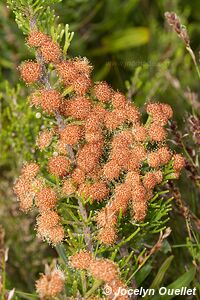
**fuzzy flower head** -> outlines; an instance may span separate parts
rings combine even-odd
[[[40,297],[42,299],[48,297],[54,297],[61,293],[64,288],[64,275],[60,270],[56,270],[56,269],[47,274],[41,274],[40,278],[36,281],[36,291]]]
[[[101,102],[109,102],[111,100],[112,90],[106,82],[99,82],[95,84],[94,89],[94,94],[97,99]]]
[[[49,159],[48,164],[48,169],[49,173],[59,177],[63,177],[69,171],[70,167],[70,163],[69,159],[65,156],[61,155],[57,155],[59,156],[54,156]]]
[[[52,140],[53,134],[53,132],[48,130],[43,130],[39,135],[36,141],[36,143],[39,149],[42,150],[48,147],[50,144]]]
[[[88,269],[90,265],[93,260],[92,254],[89,252],[85,251],[81,251],[77,253],[70,257],[70,264],[73,268],[80,269]]]
[[[40,79],[42,71],[41,65],[36,62],[30,61],[26,61],[28,62],[24,62],[19,68],[22,79],[28,84],[34,83],[38,81]]]
[[[41,32],[37,31],[31,31],[29,35],[27,40],[27,44],[31,47],[39,47],[41,46],[50,40],[50,38],[45,34]]]
[[[108,283],[110,282],[119,276],[119,272],[117,264],[107,259],[99,259],[92,262],[91,263],[89,269],[92,276],[98,279]]]

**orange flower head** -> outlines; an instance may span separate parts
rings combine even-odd
[[[108,206],[107,206],[103,208],[97,213],[95,220],[96,220],[98,226],[101,227],[111,226],[112,227],[116,225],[117,221],[116,213]]]
[[[85,134],[85,138],[88,143],[93,143],[98,142],[103,140],[103,136],[100,129],[98,131],[94,132],[95,131],[91,132],[86,132]]]
[[[64,195],[68,196],[76,192],[76,189],[72,180],[70,178],[63,181],[62,191]]]
[[[170,160],[172,156],[172,155],[169,149],[167,148],[169,147],[162,147],[158,149],[157,153],[160,159],[161,164],[163,164],[163,165],[168,163]]]
[[[91,262],[89,269],[93,277],[95,277],[95,278],[103,281],[108,283],[115,279],[119,277],[119,272],[117,264],[116,264],[110,260],[106,259],[98,259]]]
[[[137,185],[133,187],[132,192],[132,201],[136,203],[144,202],[145,200],[146,195],[146,191],[143,185]]]
[[[98,116],[93,112],[88,116],[88,118],[86,120],[85,125],[85,129],[86,133],[95,132],[99,130],[100,128],[100,120]]]
[[[94,87],[94,94],[97,99],[101,102],[109,102],[111,100],[112,90],[106,82],[98,82],[100,83],[96,83]]]
[[[127,104],[126,108],[126,112],[127,120],[133,123],[135,123],[139,122],[140,118],[140,113],[138,109],[132,104]]]
[[[89,186],[89,188],[88,192],[92,199],[94,200],[101,201],[103,200],[108,196],[109,190],[104,182],[100,181],[98,182],[97,182]]]
[[[114,211],[118,211],[118,212],[122,211],[122,213],[125,213],[126,209],[127,209],[128,203],[131,198],[131,188],[128,184],[124,183],[123,184],[119,184],[115,189],[115,196],[111,203],[111,207]]]
[[[33,93],[29,96],[29,101],[31,106],[34,105],[36,107],[40,107],[41,103],[41,100],[40,93],[37,91]]]
[[[126,168],[127,165],[130,159],[131,154],[131,150],[126,148],[120,148],[118,149],[112,149],[111,154],[111,159],[117,163],[120,167],[125,168]]]
[[[147,157],[147,153],[145,149],[144,145],[140,144],[136,144],[132,149],[132,155],[137,157],[140,162],[144,161]]]
[[[58,91],[51,89],[42,89],[44,90],[40,90],[40,105],[43,110],[48,113],[51,114],[58,110],[61,104],[62,99],[61,95]]]
[[[127,166],[128,171],[139,171],[140,165],[140,161],[137,156],[136,157],[134,153],[132,153],[129,158],[129,160]]]
[[[20,203],[19,201],[20,206],[20,210],[24,212],[28,212],[30,209],[31,211],[31,209],[33,205],[33,195],[28,193],[27,194],[20,196]]]
[[[74,63],[75,62],[67,60],[69,61],[63,61],[59,63],[56,65],[56,69],[59,75],[62,79],[64,84],[67,85],[72,84],[79,76],[79,74],[77,70],[74,66]]]
[[[78,77],[72,84],[73,88],[76,93],[77,94],[81,96],[84,96],[90,87],[91,87],[92,83],[92,81],[87,77],[82,75]]]
[[[17,179],[17,180],[14,185],[14,189],[13,187],[14,192],[20,199],[26,195],[29,190],[30,192],[31,185],[30,181],[25,178],[21,176]]]
[[[157,182],[157,176],[156,178],[155,173],[151,172],[147,172],[144,176],[143,181],[144,187],[148,190],[152,189],[156,186]]]
[[[73,60],[73,64],[75,68],[80,75],[84,75],[88,77],[89,77],[91,73],[93,68],[90,64],[87,58],[75,58],[77,59]]]
[[[150,152],[149,154],[148,152],[147,159],[148,163],[150,167],[155,168],[159,167],[161,164],[160,157],[157,152]]]
[[[27,40],[27,44],[31,47],[40,47],[44,44],[50,40],[49,36],[48,36],[42,32],[36,31],[31,31],[29,35]]]
[[[82,135],[82,129],[79,125],[75,125],[72,124],[68,125],[60,131],[60,136],[61,140],[65,142],[66,144],[70,145],[74,145],[78,143]]]
[[[48,147],[50,144],[52,140],[53,135],[52,131],[47,130],[43,130],[42,133],[41,131],[36,141],[36,143],[39,149],[42,150]]]
[[[111,180],[116,179],[118,178],[120,174],[121,168],[116,162],[117,161],[111,160],[105,164],[103,168],[103,174],[105,175],[107,179],[111,181]]]
[[[117,109],[124,109],[126,104],[126,98],[122,93],[118,92],[114,92],[111,98],[112,103],[114,108]]]
[[[97,165],[99,161],[99,159],[102,154],[102,144],[100,143],[89,143],[85,145],[84,146],[78,153],[77,158],[77,167],[81,169],[87,173],[93,170]]]
[[[154,174],[156,178],[157,184],[160,184],[162,182],[163,178],[163,176],[162,171],[158,170],[159,171],[154,172]]]
[[[158,125],[163,126],[167,124],[168,120],[168,116],[162,109],[162,104],[158,103],[149,103],[147,106],[147,113],[151,115],[152,118],[154,123]]]
[[[84,183],[85,179],[85,175],[86,176],[84,171],[78,168],[75,168],[72,173],[71,176],[71,177],[75,183],[79,185],[83,183]]]
[[[163,114],[167,116],[168,119],[171,119],[173,115],[173,111],[170,105],[165,103],[162,103],[160,104]]]
[[[146,201],[137,202],[133,201],[132,204],[134,215],[134,219],[139,222],[144,221],[145,217],[146,217],[147,207]]]
[[[69,171],[70,167],[70,162],[68,158],[62,155],[57,155],[59,156],[52,157],[49,159],[48,164],[48,169],[49,173],[55,175],[55,176],[59,176],[63,177]]]
[[[133,133],[133,138],[134,136],[135,141],[140,142],[142,142],[146,140],[147,138],[147,131],[145,127],[143,126],[138,125],[134,126],[132,133]]]
[[[58,226],[53,227],[49,233],[48,234],[48,239],[51,244],[54,245],[60,244],[63,240],[65,235],[64,230],[62,226],[58,225]]]
[[[173,157],[173,167],[175,171],[180,172],[185,166],[185,160],[183,156],[179,154],[174,154]]]
[[[103,107],[99,105],[95,105],[93,110],[92,112],[98,117],[100,121],[103,121],[104,120],[107,113],[107,110],[103,108]]]
[[[126,130],[122,132],[121,132],[113,137],[112,144],[112,148],[116,149],[128,147],[132,144],[133,138],[131,131],[127,130]]]
[[[149,137],[150,137],[152,141],[160,142],[164,141],[166,137],[166,133],[165,129],[161,126],[154,123],[152,124],[151,124],[148,131],[149,135]]]
[[[64,288],[64,275],[61,271],[57,270],[53,270],[50,274],[44,275],[46,274],[42,274],[38,280],[36,282],[36,291],[41,299],[45,299],[47,297],[53,297],[61,293]]]
[[[70,262],[70,264],[73,268],[83,270],[83,269],[87,270],[90,266],[90,265],[93,260],[92,254],[90,252],[84,251],[81,250],[81,251],[71,256],[69,260]]]
[[[37,218],[37,228],[38,234],[44,237],[48,236],[48,235],[52,228],[58,225],[59,225],[60,219],[59,215],[54,211],[49,210],[49,211],[42,212]]]
[[[21,171],[22,177],[28,180],[32,180],[36,176],[39,171],[39,165],[36,163],[25,163]]]
[[[66,107],[65,114],[68,116],[70,116],[77,119],[83,120],[87,118],[90,112],[91,108],[91,104],[89,100],[87,98],[83,97],[77,97],[79,98],[74,98],[76,99],[66,101]]]
[[[108,225],[108,226],[101,228],[98,233],[98,237],[97,237],[100,242],[104,244],[110,246],[108,245],[112,245],[115,242],[117,238],[116,229],[115,227],[112,227]]]
[[[115,109],[115,110],[111,112],[107,111],[107,112],[105,116],[105,123],[106,127],[110,130],[114,130],[122,124],[123,124],[126,119],[126,111],[122,109]]]
[[[53,40],[49,40],[47,41],[41,45],[41,48],[40,48],[42,56],[46,63],[51,63],[49,62],[58,63],[61,58],[62,52],[61,54],[61,50],[58,44],[52,41]]]
[[[132,186],[138,186],[140,183],[140,176],[139,172],[133,171],[131,171],[127,173],[125,182],[128,184],[130,184]]]
[[[46,211],[51,209],[54,208],[57,202],[57,197],[56,193],[52,188],[48,187],[44,187],[43,189],[39,191],[36,195],[35,203],[37,207],[38,207],[40,211]]]
[[[127,286],[118,278],[114,279],[111,283],[110,281],[109,286],[112,290],[112,297],[118,295],[118,294],[121,288],[121,292],[123,289],[127,289]],[[128,295],[128,291],[126,295],[119,295],[117,298],[117,300],[127,300],[129,299]],[[109,299],[111,299],[110,297]]]
[[[21,76],[24,81],[28,84],[34,83],[40,80],[41,75],[42,71],[41,65],[39,63],[31,61],[26,61],[28,62],[23,62],[19,69],[20,71]]]

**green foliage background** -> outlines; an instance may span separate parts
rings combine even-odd
[[[198,157],[199,149],[187,128],[187,122],[188,114],[195,114],[199,117],[200,107],[199,101],[200,91],[200,84],[191,59],[182,42],[166,25],[164,18],[164,11],[175,11],[181,18],[182,23],[187,27],[191,40],[191,45],[199,62],[200,38],[200,4],[198,0],[191,1],[169,0],[142,1],[136,0],[75,0],[49,1],[43,0],[43,10],[36,11],[39,27],[61,43],[67,51],[68,46],[66,42],[69,32],[74,32],[74,35],[67,53],[68,57],[81,56],[86,56],[94,66],[93,80],[107,80],[114,88],[125,92],[137,105],[142,107],[149,98],[170,103],[174,110],[179,129],[183,134],[187,133],[182,143],[195,151],[197,175],[200,176],[199,172]],[[27,101],[29,90],[20,80],[17,68],[21,61],[32,58],[34,54],[25,45],[24,38],[29,29],[29,24],[23,21],[23,16],[18,16],[17,21],[22,30],[17,27],[14,14],[9,10],[8,3],[16,10],[20,1],[2,0],[0,4],[0,76],[1,124],[1,154],[0,165],[1,177],[0,200],[0,213],[1,221],[6,232],[6,243],[10,249],[7,269],[9,281],[8,286],[16,288],[30,293],[34,291],[34,280],[43,269],[43,264],[56,256],[56,252],[35,239],[34,224],[33,216],[26,216],[18,211],[18,206],[12,192],[12,185],[24,160],[37,158],[34,148],[35,138],[41,127],[42,120],[36,117],[36,110],[29,108]],[[199,287],[199,278],[200,246],[199,237],[200,225],[199,183],[187,177],[188,173],[184,172],[178,184],[184,201],[197,219],[193,224],[183,217],[173,201],[170,215],[171,219],[169,225],[172,229],[172,233],[164,243],[161,249],[144,267],[137,280],[147,287],[160,285],[158,278],[163,277],[162,285],[167,285],[179,278],[186,270],[190,270],[191,278],[188,279],[188,285]],[[54,3],[55,14],[61,18],[54,17],[52,10],[45,8]],[[30,0],[25,3],[37,8],[37,1]],[[151,246],[155,243],[156,238],[154,237],[148,241]],[[26,14],[26,5],[21,1],[24,14]],[[192,272],[192,267],[196,264],[196,276]],[[179,152],[183,152],[183,148],[175,146]],[[192,239],[188,234],[188,225],[192,234]],[[69,24],[69,29],[61,24]],[[169,139],[175,140],[173,133]],[[61,23],[55,29],[55,23]],[[163,262],[165,265],[158,269]]]

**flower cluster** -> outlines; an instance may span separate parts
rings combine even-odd
[[[48,267],[45,274],[41,274],[40,278],[36,281],[36,290],[40,297],[40,299],[49,299],[49,297],[54,297],[61,293],[64,287],[64,275],[61,270],[56,269],[52,270]]]
[[[30,63],[23,63],[21,69],[22,78],[28,83],[39,80],[39,89],[30,96],[30,103],[50,115],[54,115],[57,121],[57,128],[51,131],[45,130],[38,135],[37,144],[40,150],[45,150],[51,143],[54,153],[49,159],[46,165],[46,172],[62,180],[62,186],[57,187],[58,194],[67,197],[71,195],[80,195],[86,198],[90,197],[91,202],[107,202],[106,206],[96,214],[96,221],[99,228],[98,238],[103,244],[112,245],[117,239],[117,218],[121,211],[124,215],[130,207],[134,221],[142,221],[146,218],[148,202],[151,198],[155,187],[162,182],[165,167],[172,164],[174,173],[174,177],[178,178],[181,170],[184,166],[184,158],[179,154],[174,154],[168,147],[166,143],[167,133],[165,127],[173,114],[172,108],[167,104],[150,102],[146,105],[147,121],[143,125],[138,108],[128,100],[122,93],[115,91],[105,82],[92,83],[90,76],[92,68],[87,59],[77,58],[66,61],[62,59],[62,52],[57,45],[45,34],[37,31],[30,33],[27,42],[30,47],[36,47],[41,57],[41,70],[46,69],[46,64],[51,63],[61,80],[56,90],[49,85],[42,86],[44,82],[39,75],[33,81],[28,78]],[[40,212],[37,222],[37,228],[40,235],[50,240],[55,244],[63,240],[64,234],[59,217],[56,212],[57,194],[53,189],[45,184],[42,188],[33,193],[29,186],[30,177],[24,186],[22,181],[23,173],[15,186],[15,190],[21,202],[21,207],[25,210],[30,209],[33,197]],[[69,91],[65,97],[62,91],[63,87]],[[25,199],[24,194],[29,200],[31,195],[31,201]]]
[[[85,270],[95,278],[101,281],[112,289],[112,294],[116,294],[120,287],[121,288],[126,288],[126,286],[120,278],[120,272],[117,264],[112,261],[108,259],[100,259],[94,258],[90,252],[85,251],[81,251],[77,253],[70,257],[70,263],[71,267],[72,267],[79,270]],[[118,300],[123,299],[128,299],[128,297],[126,296],[121,296],[117,298]]]

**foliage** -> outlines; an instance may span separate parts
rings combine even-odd
[[[116,0],[108,1],[85,0],[67,1],[41,1],[8,0],[8,5],[13,12],[19,28],[26,35],[35,22],[40,30],[48,34],[61,45],[66,57],[82,55],[88,57],[96,67],[93,76],[95,80],[106,79],[116,88],[124,91],[141,108],[148,98],[169,102],[173,107],[178,128],[171,123],[169,142],[173,148],[184,153],[187,160],[186,169],[178,185],[179,191],[166,183],[158,190],[151,201],[146,223],[138,224],[119,218],[120,227],[124,228],[126,222],[126,231],[121,231],[119,243],[113,247],[100,247],[94,236],[96,255],[107,257],[118,263],[122,273],[122,278],[130,284],[132,277],[139,288],[141,286],[158,288],[160,286],[179,288],[183,283],[187,286],[200,288],[198,281],[200,248],[199,235],[200,226],[199,215],[199,145],[187,121],[193,116],[199,120],[199,83],[191,57],[186,51],[183,44],[174,33],[165,28],[163,15],[166,10],[176,10],[191,35],[192,47],[196,53],[198,49],[199,27],[199,18],[197,14],[198,2],[176,1],[170,4],[165,1],[155,1],[152,5],[147,0],[145,4],[134,0],[120,1]],[[34,53],[24,46],[24,38],[16,27],[4,0],[0,5],[1,23],[0,37],[2,36],[0,66],[0,93],[2,113],[2,155],[1,160],[2,180],[1,201],[2,215],[6,212],[6,219],[3,223],[6,230],[6,241],[11,250],[10,259],[7,264],[6,290],[16,287],[15,299],[38,299],[34,292],[34,280],[43,267],[42,263],[47,262],[49,256],[55,256],[54,250],[44,248],[38,258],[34,260],[34,256],[42,246],[31,241],[35,238],[33,218],[19,215],[15,204],[11,212],[4,205],[13,207],[13,198],[11,187],[18,173],[23,160],[43,158],[32,146],[43,122],[45,126],[52,120],[37,118],[35,110],[29,108],[27,98],[30,89],[21,82],[15,85],[20,80],[16,67],[22,59],[33,57]],[[86,274],[75,271],[68,267],[68,258],[74,251],[85,247],[83,237],[79,234],[83,226],[87,225],[95,232],[94,217],[97,206],[93,206],[86,220],[81,219],[75,199],[68,198],[61,201],[59,208],[68,237],[69,245],[57,247],[58,261],[67,278],[66,295],[76,297],[78,290],[89,296],[92,290],[102,297],[102,292],[91,276],[86,279]],[[26,231],[29,247],[35,251],[26,252],[24,258],[20,253],[20,247],[28,248],[27,243],[16,235],[26,221],[30,221]],[[14,272],[20,268],[20,278],[28,276],[31,266],[21,271],[19,264],[29,260],[31,255],[31,263],[36,267],[31,272],[33,276],[28,277],[28,283],[22,280],[17,282]],[[74,38],[69,28],[65,23],[70,24],[70,28],[75,32]],[[128,247],[129,253],[124,254],[124,245]],[[89,202],[82,200],[82,205],[87,206]],[[172,228],[172,233],[165,237],[169,233],[167,227]],[[60,25],[56,15],[60,15],[61,21]],[[16,234],[11,234],[14,227]],[[17,247],[14,252],[13,243]],[[53,3],[57,13],[52,8]],[[17,216],[14,222],[13,214]]]

